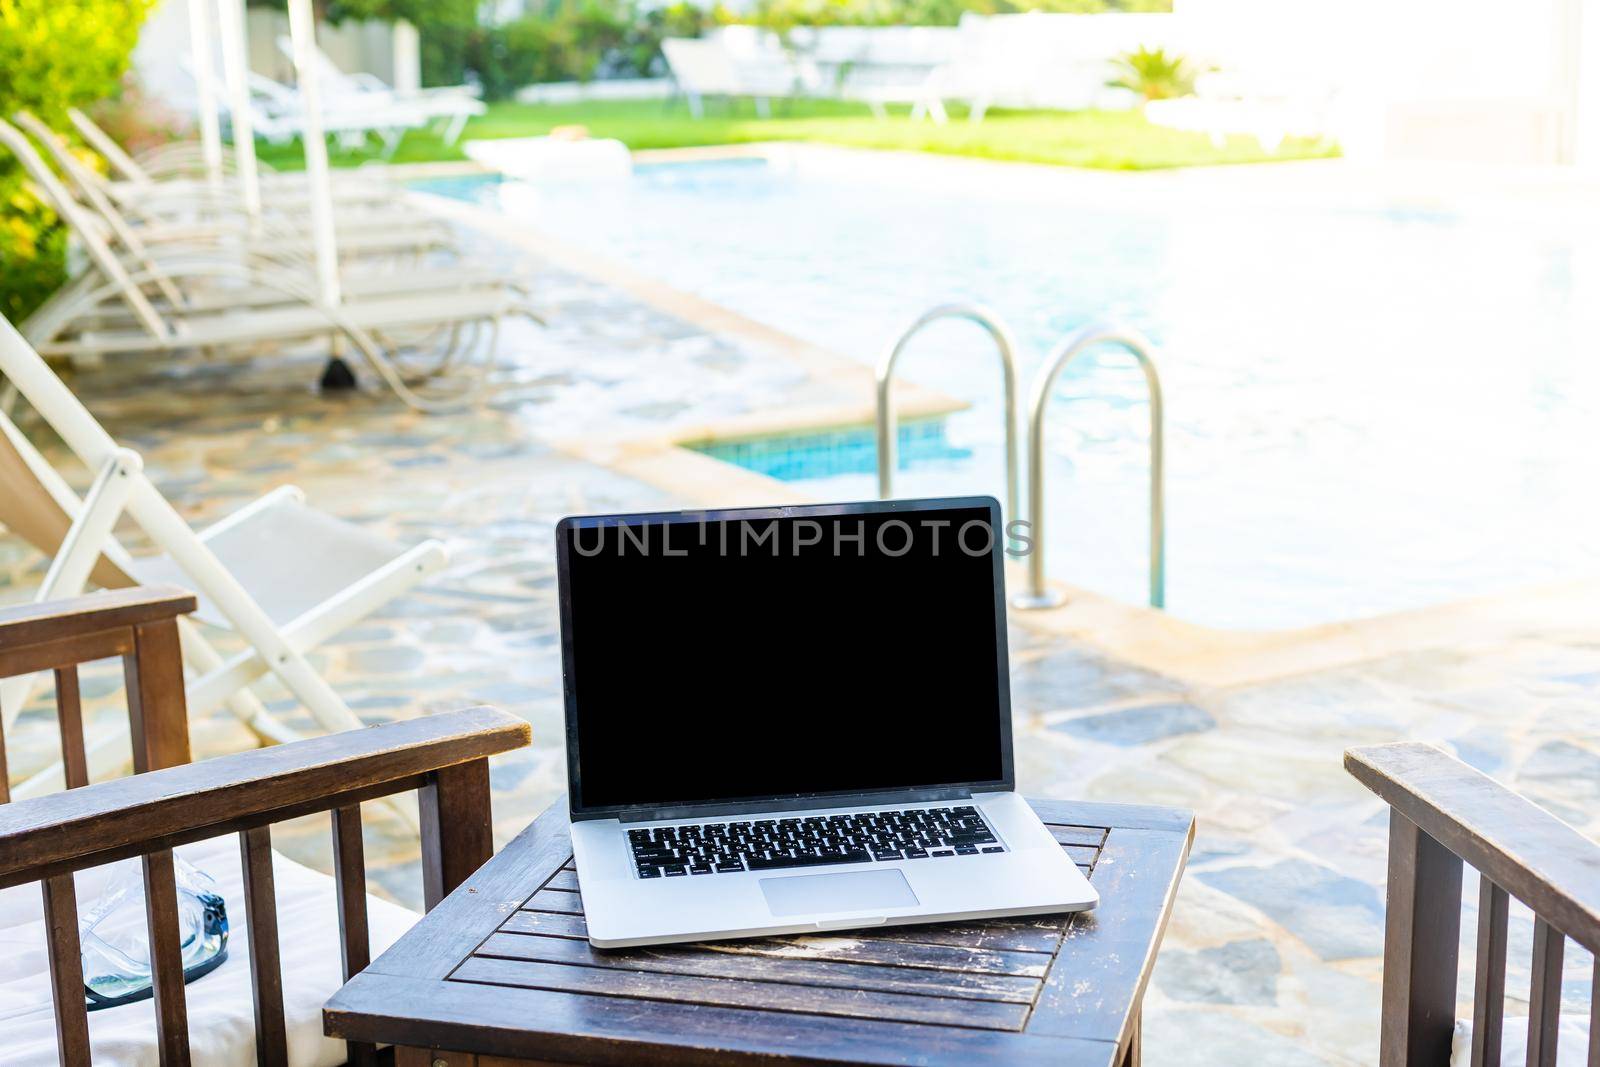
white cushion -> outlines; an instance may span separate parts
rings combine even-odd
[[[1588,1050],[1588,1029],[1586,1020],[1563,1017],[1560,1021],[1557,1046],[1557,1067],[1586,1067]],[[1521,1065],[1527,1063],[1527,1052],[1529,1021],[1527,1017],[1508,1017],[1503,1020],[1501,1063],[1507,1065]],[[1451,1067],[1471,1067],[1472,1025],[1470,1020],[1457,1020],[1452,1044]]]
[[[333,879],[275,854],[274,870],[290,1063],[300,1067],[345,1063],[345,1043],[323,1037],[321,1007],[342,984],[336,900]],[[227,960],[214,971],[185,987],[194,1067],[246,1067],[255,1063],[254,1022],[238,838],[232,834],[178,849],[178,855],[213,878],[226,903],[230,930]],[[8,1067],[53,1067],[58,1063],[42,917],[42,895],[36,883],[0,891],[0,1034],[4,1034],[1,1058]],[[153,1002],[145,1001],[88,1013],[93,1059],[96,1067],[154,1067],[157,1063]],[[369,895],[367,903],[373,958],[419,920],[415,913]],[[80,908],[86,908],[108,876],[104,867],[81,872],[75,877]]]

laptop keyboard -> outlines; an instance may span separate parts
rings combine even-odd
[[[639,878],[648,878],[753,871],[889,860],[933,858],[1005,852],[973,806],[843,814],[839,815],[629,829],[629,838]]]

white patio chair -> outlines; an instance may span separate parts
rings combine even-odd
[[[251,347],[324,336],[348,340],[376,375],[406,403],[421,410],[438,410],[442,401],[421,395],[416,388],[454,368],[461,354],[476,344],[481,328],[489,328],[491,348],[502,318],[516,312],[539,321],[522,295],[507,286],[483,287],[464,274],[462,285],[430,292],[385,291],[328,307],[307,282],[307,271],[240,259],[227,250],[183,249],[155,264],[126,265],[20,131],[0,119],[0,144],[11,149],[41,192],[85,248],[91,265],[22,323],[22,333],[43,355],[91,362],[105,355]],[[197,279],[243,285],[247,291],[276,290],[284,295],[283,303],[267,306],[223,306],[218,309],[157,308],[141,287]],[[394,337],[422,331],[449,330],[447,350],[414,373],[396,363],[397,346],[384,347],[375,334]],[[450,400],[458,403],[465,398],[458,388]],[[462,328],[471,333],[463,345]]]
[[[34,598],[38,602],[78,595],[94,575],[121,585],[123,577],[148,584],[175,584],[196,591],[202,620],[235,631],[248,647],[224,658],[190,626],[183,633],[183,653],[191,673],[186,686],[190,708],[199,714],[225,703],[263,740],[278,742],[295,738],[247,689],[270,672],[299,700],[322,727],[331,732],[360,727],[362,723],[306,659],[308,652],[413,588],[448,562],[443,544],[432,540],[407,548],[307,506],[298,488],[282,487],[196,533],[144,473],[140,455],[116,442],[11,325],[0,318],[0,372],[95,477],[82,499],[8,417],[0,414],[0,436],[11,459],[0,463],[0,521],[20,534],[38,536],[53,560]],[[157,547],[158,555],[136,558],[118,543],[112,529],[122,516],[128,515]],[[25,704],[31,678],[0,682],[0,709],[10,722]],[[124,738],[115,734],[96,738],[89,749],[90,766],[104,769]],[[59,765],[25,782],[14,794],[23,797],[47,791],[59,774]],[[67,524],[58,544],[50,544],[63,522]]]
[[[486,113],[486,105],[477,97],[479,90],[473,86],[464,85],[423,88],[407,92],[397,90],[369,72],[346,73],[319,46],[313,49],[313,60],[317,65],[317,79],[329,110],[360,109],[372,104],[417,108],[436,124],[440,135],[446,144],[455,145],[470,118]],[[293,62],[293,42],[288,35],[277,37],[278,49]]]

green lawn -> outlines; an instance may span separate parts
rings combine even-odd
[[[854,147],[913,151],[1116,170],[1135,170],[1337,156],[1335,144],[1291,139],[1270,156],[1251,137],[1233,137],[1219,150],[1205,135],[1175,131],[1152,125],[1136,111],[991,111],[982,123],[973,124],[957,111],[946,126],[911,121],[903,108],[880,121],[862,106],[828,101],[777,102],[771,119],[758,118],[749,102],[710,106],[706,118],[695,120],[681,103],[624,101],[558,105],[492,104],[487,114],[471,121],[462,140],[540,135],[559,125],[585,125],[593,136],[617,138],[635,150],[773,141],[823,142]],[[432,133],[409,132],[393,159],[396,163],[464,159],[459,148],[447,147]],[[299,145],[263,146],[260,157],[273,165],[290,170],[300,165]],[[376,157],[374,153],[335,153],[336,164],[351,165]]]

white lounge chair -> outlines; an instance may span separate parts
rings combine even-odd
[[[163,201],[180,204],[193,195],[215,192],[203,178],[206,165],[198,142],[176,142],[132,156],[80,109],[67,108],[67,116],[86,142],[107,161],[112,176],[104,179],[104,189],[120,203],[149,210],[151,203]],[[389,202],[401,191],[376,168],[362,167],[333,174],[333,194],[336,204]],[[279,173],[257,161],[261,188],[271,193],[269,203],[272,208],[305,212],[309,196],[305,175],[299,172]],[[234,185],[232,157],[224,156],[221,163],[228,186]],[[237,190],[230,190],[237,202]]]
[[[127,266],[19,130],[0,119],[0,144],[9,147],[89,255],[90,266],[22,323],[23,334],[45,356],[90,360],[106,355],[250,347],[324,336],[347,339],[377,376],[405,402],[422,410],[436,410],[441,402],[418,394],[416,387],[452,368],[463,350],[459,329],[472,326],[473,342],[482,326],[491,329],[491,345],[503,317],[516,312],[538,320],[522,295],[507,286],[485,287],[464,273],[462,285],[431,292],[387,292],[353,297],[337,306],[327,306],[307,281],[307,272],[241,258],[227,250],[181,249],[157,263]],[[250,293],[266,288],[283,293],[283,303],[261,307],[253,297],[244,307],[223,306],[215,310],[156,306],[142,286],[159,286],[163,277],[168,283],[197,279],[241,285]],[[408,375],[394,358],[398,348],[380,343],[380,336],[448,328],[450,346],[439,359],[426,361],[422,372]]]
[[[280,209],[267,218],[249,219],[238,201],[224,191],[203,187],[189,191],[183,198],[169,200],[170,215],[154,210],[150,200],[137,209],[140,217],[131,220],[115,205],[103,179],[82,162],[55,132],[25,110],[14,115],[15,121],[44,146],[87,208],[101,217],[114,235],[125,243],[158,246],[175,242],[187,245],[225,243],[268,258],[306,259],[313,250],[306,213]],[[346,258],[415,254],[440,250],[456,251],[454,233],[444,221],[424,216],[409,206],[398,209],[391,204],[345,204],[336,223],[341,252]]]
[[[737,34],[732,40],[741,46],[735,50],[721,37],[664,39],[660,45],[671,75],[695,119],[704,117],[704,102],[707,97],[752,98],[759,116],[770,117],[770,99],[813,93],[819,89],[821,80],[815,66],[795,59],[763,37]]]
[[[319,46],[313,50],[313,60],[317,65],[318,84],[324,96],[326,110],[333,114],[343,110],[362,111],[374,105],[417,109],[435,124],[444,143],[452,145],[458,141],[468,121],[486,112],[486,105],[478,97],[479,89],[466,85],[423,88],[407,92],[397,90],[369,72],[346,73]],[[279,50],[293,61],[293,41],[287,35],[276,38]]]
[[[193,627],[185,627],[182,649],[191,674],[186,687],[191,708],[200,713],[225,703],[262,739],[277,742],[295,737],[247,689],[266,674],[274,674],[328,732],[360,727],[361,721],[305,658],[308,652],[401,595],[443,567],[448,559],[443,544],[430,540],[408,548],[308,507],[300,490],[284,486],[196,533],[143,472],[140,456],[115,441],[11,325],[0,318],[0,372],[95,478],[81,499],[9,417],[0,417],[0,521],[53,557],[35,601],[78,595],[93,578],[108,584],[178,584],[198,593],[201,620],[235,631],[249,647],[225,659]],[[134,557],[117,541],[112,528],[126,513],[159,550],[156,556]],[[0,689],[0,706],[8,723],[23,707],[30,679],[9,680]],[[106,768],[123,735],[97,738],[89,753],[91,765]],[[46,791],[59,773],[58,767],[23,784],[16,796]]]
[[[661,49],[671,76],[685,99],[692,116],[697,119],[704,117],[704,98],[718,96],[732,98],[744,94],[731,58],[716,42],[702,38],[666,38],[661,41]],[[759,97],[756,102],[758,110],[764,115],[768,113],[767,100]]]
[[[398,147],[406,131],[425,127],[433,118],[430,109],[417,102],[398,99],[391,95],[368,94],[363,97],[326,94],[326,86],[321,111],[321,125],[324,135],[331,136],[343,147],[350,150],[361,149],[370,135],[379,139],[381,156],[388,160]],[[253,98],[263,102],[252,115],[252,122],[261,121],[265,124],[256,128],[261,136],[281,144],[302,134],[304,109],[297,89],[253,72],[248,76]]]

